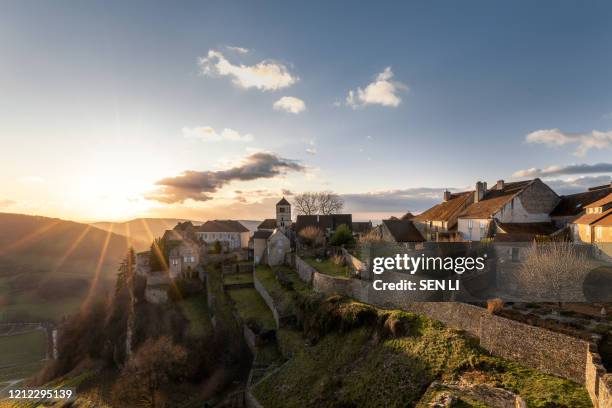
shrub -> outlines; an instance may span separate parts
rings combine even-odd
[[[342,223],[336,230],[332,236],[330,240],[330,244],[335,246],[339,246],[348,245],[354,243],[354,239],[352,233],[352,232],[348,226]]]
[[[313,248],[317,248],[323,246],[325,239],[323,232],[318,228],[314,226],[310,226],[300,230],[299,234],[298,234],[304,244],[308,246]]]

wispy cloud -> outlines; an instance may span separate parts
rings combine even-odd
[[[314,147],[310,148],[306,148],[305,152],[312,155],[316,155],[317,153],[317,152],[316,148],[312,148]]]
[[[235,52],[241,54],[245,54],[249,53],[249,49],[241,47],[235,46],[227,46],[226,48],[230,51]]]
[[[16,204],[16,201],[15,201],[8,199],[0,199],[0,208],[5,208],[10,207]]]
[[[209,50],[206,57],[200,57],[198,61],[200,71],[203,75],[214,76],[229,76],[234,84],[243,88],[256,88],[263,91],[276,90],[288,87],[292,85],[300,79],[296,76],[291,74],[285,65],[276,62],[271,60],[264,60],[254,65],[234,64],[229,61],[225,57],[221,52],[214,50]]]
[[[297,114],[304,111],[306,108],[304,101],[298,98],[290,96],[283,96],[273,104],[273,110],[283,110],[290,113]]]
[[[516,171],[513,175],[515,177],[547,177],[563,175],[593,174],[602,173],[612,173],[612,163],[599,163],[595,164],[574,164],[563,166],[551,166],[544,168],[533,168]]]
[[[204,126],[200,127],[195,127],[191,128],[187,127],[182,128],[182,132],[184,137],[193,139],[197,139],[208,142],[225,141],[223,140],[232,141],[248,142],[254,139],[253,135],[249,133],[245,134],[241,134],[236,130],[229,128],[225,128],[219,133],[215,131],[215,129],[209,126]]]
[[[355,109],[369,105],[379,105],[389,107],[398,107],[402,100],[398,94],[401,90],[408,90],[408,86],[396,81],[391,81],[394,75],[390,66],[376,76],[374,81],[369,84],[363,89],[359,87],[356,91],[350,90],[345,100],[346,104],[352,108]]]
[[[576,145],[577,147],[574,154],[578,156],[584,156],[590,149],[599,149],[610,148],[612,145],[612,131],[602,131],[594,130],[588,133],[574,133],[564,132],[556,128],[554,129],[544,129],[535,131],[528,134],[525,139],[527,143],[538,143],[553,147],[557,147],[567,145]]]
[[[440,202],[443,196],[444,188],[422,187],[414,188],[389,190],[366,193],[343,194],[342,197],[345,201],[347,209],[352,211],[391,212],[396,212],[400,213],[410,211],[420,212],[425,210]]]
[[[307,171],[305,166],[294,160],[283,158],[274,153],[268,152],[257,152],[243,158],[237,165],[227,170],[215,171],[200,171],[188,170],[177,176],[165,178],[155,182],[159,187],[157,191],[146,198],[166,203],[181,203],[188,199],[196,201],[207,201],[213,198],[209,195],[215,192],[224,186],[234,181],[248,181],[265,178],[272,178],[292,171],[299,172]]]

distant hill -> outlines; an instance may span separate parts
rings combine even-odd
[[[6,315],[9,311],[19,312],[20,316],[33,316],[38,319],[44,318],[53,319],[64,313],[73,311],[90,289],[91,282],[96,281],[95,292],[112,287],[115,280],[117,268],[129,245],[145,246],[142,242],[134,242],[122,235],[107,232],[89,225],[53,218],[16,214],[0,213],[0,321],[8,319]]]
[[[157,237],[161,237],[166,229],[171,229],[179,222],[187,221],[187,219],[161,218],[137,218],[123,222],[97,222],[90,224],[95,227],[103,230],[108,231],[128,237],[141,242],[145,243],[144,247],[135,248],[141,250],[149,247],[152,241]],[[195,226],[201,224],[201,222],[192,220]]]

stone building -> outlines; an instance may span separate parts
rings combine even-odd
[[[250,236],[250,231],[243,225],[239,222],[234,220],[215,220],[213,221],[208,221],[195,229],[195,233],[200,241],[209,245],[213,244],[217,241],[221,243],[222,246],[229,250],[234,250],[243,248],[247,248]]]
[[[412,220],[425,239],[433,241],[450,241],[455,240],[456,236],[458,215],[473,203],[474,194],[473,191],[469,191],[457,193],[452,193],[447,190],[444,193],[444,201],[420,214],[408,219]]]
[[[267,240],[267,264],[271,266],[275,266],[284,264],[285,260],[286,254],[291,251],[291,246],[290,241],[284,233],[280,229],[276,229],[270,236]]]
[[[612,192],[612,183],[605,185],[589,188],[587,191],[569,195],[561,196],[560,201],[550,215],[553,222],[560,228],[562,228],[569,224],[575,219],[584,214],[586,206],[605,197]]]
[[[512,224],[519,223],[547,223],[551,221],[550,214],[560,201],[559,196],[549,187],[538,178],[531,180],[507,183],[500,179],[493,188],[487,189],[487,182],[477,182],[473,197],[473,203],[458,215],[457,228],[459,233],[464,240],[475,241],[491,237],[495,231],[493,221]]]
[[[607,244],[612,243],[612,192],[605,197],[586,206],[585,207],[585,214],[574,220],[571,224],[572,235],[575,242],[579,242],[591,244]]]

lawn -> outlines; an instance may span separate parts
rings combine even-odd
[[[245,322],[251,320],[255,322],[264,329],[269,330],[275,329],[275,321],[271,311],[256,290],[251,288],[245,288],[241,289],[234,289],[227,291],[234,302],[237,311],[240,316]]]
[[[246,284],[251,283],[253,282],[253,278],[252,273],[235,273],[233,274],[228,274],[224,275],[223,279],[225,285],[234,284]]]
[[[188,334],[195,337],[203,337],[212,332],[212,325],[209,317],[206,297],[202,295],[195,295],[184,300],[178,303],[182,313],[189,322]]]
[[[4,336],[0,337],[0,382],[15,379],[24,378],[29,376],[36,372],[42,365],[42,360],[46,357],[47,343],[45,333],[41,330],[34,330],[26,333],[9,336]]]
[[[345,265],[339,265],[335,263],[329,258],[318,260],[311,257],[307,257],[303,259],[314,268],[321,273],[335,277],[342,278],[349,278],[349,274],[350,268]]]

